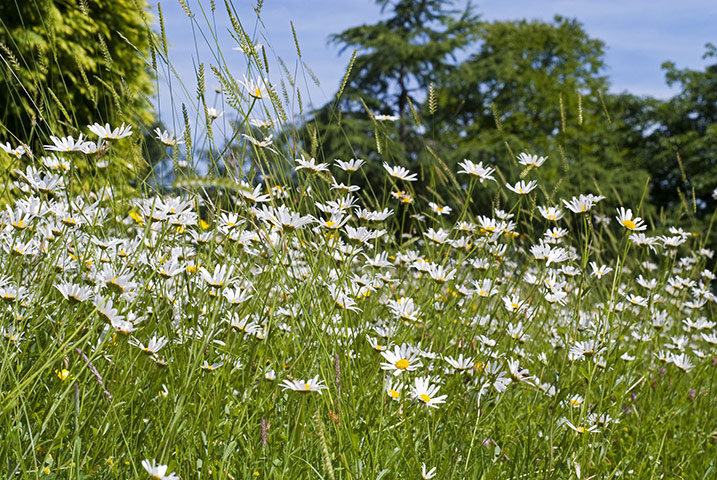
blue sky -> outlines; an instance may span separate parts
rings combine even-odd
[[[635,94],[667,98],[676,92],[665,84],[661,63],[667,60],[674,61],[679,68],[702,68],[707,64],[702,58],[705,42],[717,43],[717,2],[713,0],[571,0],[496,0],[474,3],[476,11],[485,20],[503,20],[532,19],[551,21],[555,14],[578,19],[591,37],[601,39],[606,45],[605,63],[613,92],[628,91]],[[381,17],[380,9],[373,0],[265,0],[262,12],[264,38],[257,33],[257,42],[271,45],[271,51],[285,60],[291,70],[296,65],[297,57],[289,21],[294,22],[304,60],[319,78],[322,87],[316,87],[309,78],[304,89],[314,105],[319,106],[331,98],[342,78],[352,52],[339,53],[339,46],[326,44],[328,36],[353,26],[373,23]],[[214,40],[206,41],[199,36],[195,45],[191,22],[176,0],[162,1],[162,7],[170,50],[170,60],[190,92],[195,91],[194,68],[197,57],[206,64],[214,63]],[[244,70],[243,55],[230,49],[236,45],[228,33],[231,27],[223,6],[223,0],[216,0],[216,39],[229,66],[236,66],[238,78]],[[211,18],[208,0],[186,0],[203,31],[207,32],[205,18]],[[253,31],[255,16],[248,1],[234,0],[237,15],[247,31]],[[165,92],[161,97],[162,118],[168,119],[168,96]],[[183,98],[177,92],[179,84],[173,79],[174,98]],[[216,86],[208,69],[208,88]]]

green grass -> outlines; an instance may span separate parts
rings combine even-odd
[[[273,128],[275,152],[241,140],[251,118],[280,120],[289,105],[277,96],[252,99],[229,71],[218,66],[228,110],[238,120],[212,126],[215,136],[236,139],[228,175],[199,178],[180,167],[172,196],[155,193],[147,186],[111,195],[100,187],[113,181],[95,167],[93,176],[48,168],[37,152],[13,160],[17,169],[35,168],[6,192],[8,209],[0,215],[1,265],[0,472],[8,478],[108,479],[149,478],[140,462],[153,459],[183,479],[270,478],[413,479],[435,466],[437,478],[714,478],[717,435],[715,412],[715,309],[705,232],[668,232],[669,224],[645,231],[655,248],[637,245],[613,212],[598,201],[583,214],[562,207],[564,218],[549,222],[536,208],[560,203],[546,197],[551,185],[518,196],[500,182],[483,184],[463,173],[445,179],[454,210],[439,216],[410,183],[388,176],[366,179],[380,194],[355,192],[355,206],[392,213],[383,221],[366,223],[347,207],[333,221],[315,205],[345,199],[346,194],[330,187],[340,169],[333,164],[320,174],[296,167],[290,128]],[[550,263],[531,252],[552,226],[567,229],[563,239],[546,245],[554,254],[564,248],[565,258]],[[411,394],[416,380],[428,377],[446,399],[432,408]],[[410,367],[398,375],[381,368],[388,351],[405,344]],[[213,145],[215,161],[225,145],[207,136],[208,145],[192,148],[185,145],[165,148],[175,163]],[[285,228],[275,217],[279,207],[319,220],[300,228]],[[323,391],[283,389],[283,382],[318,377]],[[72,302],[57,289],[64,282],[88,288],[86,300]],[[507,212],[477,211],[471,205],[489,192]],[[379,234],[364,243],[350,241],[347,228],[363,226]],[[417,180],[435,191],[438,159]],[[249,54],[247,75],[257,79],[264,57]],[[263,202],[253,201],[240,181],[262,186]],[[63,185],[47,190],[38,185],[51,174],[63,177]],[[142,350],[153,336],[169,341],[154,354]],[[88,156],[80,152],[62,153],[69,164],[87,164]],[[461,355],[472,360],[459,372],[445,360]],[[426,232],[443,228],[451,242],[430,241]],[[569,354],[580,342],[594,342],[583,357]],[[594,275],[590,262],[613,269],[601,277]],[[403,385],[396,400],[386,391],[396,381]],[[119,163],[114,141],[104,159]],[[231,271],[212,280],[207,276],[223,265]],[[367,261],[385,253],[384,266],[370,266]],[[532,179],[531,167],[509,182]],[[400,313],[410,298],[420,310]],[[639,275],[656,283],[648,289],[637,282]],[[453,229],[460,221],[470,224],[471,232]],[[224,295],[231,289],[241,301],[233,303]],[[430,272],[442,265],[450,274]],[[508,371],[514,360],[522,370]]]

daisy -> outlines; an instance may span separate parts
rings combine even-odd
[[[378,121],[396,121],[400,118],[399,117],[395,115],[385,115],[382,114],[378,115],[374,115],[374,119]]]
[[[328,171],[329,164],[325,163],[316,163],[316,159],[312,157],[308,162],[303,155],[299,158],[295,159],[299,166],[295,167],[295,171],[298,171],[302,169],[305,169],[311,172],[316,173]]]
[[[394,350],[381,352],[386,362],[381,363],[381,368],[384,370],[393,370],[393,375],[397,376],[401,374],[405,371],[414,371],[422,366],[418,353],[414,348],[403,343],[401,346],[395,346]]]
[[[272,136],[273,138],[273,134],[271,134],[261,140],[256,139],[251,136],[242,133],[242,137],[244,138],[254,145],[260,148],[265,148],[277,154],[276,150],[269,148],[273,143]]]
[[[233,47],[232,50],[239,51],[240,51],[248,55],[251,54],[253,48],[253,51],[257,52],[262,49],[263,49],[263,45],[261,43],[257,43],[252,46],[247,44],[248,45],[241,45],[237,47]]]
[[[341,183],[337,183],[335,179],[334,179],[330,188],[333,190],[338,190],[343,192],[350,193],[358,191],[362,188],[361,187],[357,185],[345,185],[342,181]]]
[[[503,371],[498,363],[493,361],[489,361],[485,366],[483,371],[486,376],[490,377],[492,384],[496,391],[500,393],[505,392],[508,386],[512,383],[512,379],[506,376],[505,372]]]
[[[677,247],[686,242],[686,238],[680,235],[673,236],[659,236],[658,239],[662,242],[663,246],[668,247]]]
[[[101,139],[115,140],[127,137],[132,135],[132,125],[127,125],[123,122],[121,126],[111,130],[111,126],[107,123],[103,126],[98,123],[94,123],[93,125],[88,125],[87,128]]]
[[[364,227],[354,228],[348,225],[345,228],[345,232],[350,240],[359,243],[365,244],[375,239],[383,237],[387,231],[382,229],[378,230],[371,230]],[[389,265],[377,264],[370,265],[378,269],[382,266],[387,266]]]
[[[533,155],[523,152],[517,157],[520,164],[527,166],[531,166],[535,168],[539,167],[546,161],[548,157],[538,157],[537,155]]]
[[[234,280],[232,276],[234,269],[234,265],[224,265],[216,266],[213,275],[204,267],[199,267],[199,271],[202,279],[209,285],[215,288],[219,288],[231,283]]]
[[[603,278],[601,277],[609,273],[613,270],[612,268],[605,265],[598,266],[595,262],[590,262],[590,265],[593,270],[592,275],[598,278]]]
[[[239,332],[242,332],[249,335],[255,335],[261,331],[262,327],[248,316],[243,318],[239,316],[238,312],[234,312],[230,318],[226,320],[229,324],[232,329]]]
[[[386,388],[386,393],[391,399],[396,401],[400,400],[401,395],[401,391],[404,385],[396,381],[392,383],[387,383]]]
[[[462,352],[457,359],[455,359],[449,356],[444,358],[444,360],[457,370],[462,371],[468,370],[474,366],[474,359],[471,357],[464,358]]]
[[[576,408],[580,407],[583,403],[584,399],[581,395],[577,394],[576,394],[565,400],[565,405],[571,407]]]
[[[689,372],[694,366],[690,359],[687,355],[683,353],[679,355],[674,355],[676,354],[669,353],[669,361],[679,368],[685,372]]]
[[[260,183],[255,186],[251,186],[251,185],[243,181],[240,182],[239,194],[245,199],[251,202],[255,203],[259,203],[268,202],[270,199],[270,194],[262,194],[263,185]]]
[[[451,208],[452,207],[439,205],[433,202],[429,202],[429,206],[434,212],[440,216],[450,214],[452,210]]]
[[[638,295],[628,294],[626,297],[628,301],[629,301],[634,305],[640,306],[643,307],[647,307],[648,305],[648,299],[644,297]]]
[[[457,164],[463,168],[456,173],[464,173],[478,178],[481,183],[485,180],[491,180],[495,182],[495,178],[491,174],[496,170],[489,167],[484,167],[482,161],[475,165],[471,160],[465,159]]]
[[[427,407],[434,408],[438,408],[438,404],[445,403],[446,395],[442,395],[438,396],[436,395],[441,386],[437,385],[431,385],[428,376],[423,378],[416,378],[411,394],[414,398],[423,402]]]
[[[262,206],[262,210],[255,210],[254,213],[261,219],[284,231],[291,231],[302,228],[307,225],[312,223],[316,223],[316,219],[310,215],[302,216],[298,213],[292,212],[284,205],[280,205],[278,208]]]
[[[617,220],[627,229],[633,231],[641,231],[647,228],[643,221],[640,217],[633,218],[631,209],[626,210],[621,206],[618,210]]]
[[[67,300],[78,303],[82,303],[92,297],[92,290],[88,287],[74,284],[67,282],[62,282],[54,286],[63,296]]]
[[[269,88],[263,78],[259,78],[258,80],[251,79],[247,79],[244,75],[244,80],[238,82],[245,87],[250,96],[256,99],[261,99],[269,97]]]
[[[400,201],[401,203],[408,204],[412,204],[414,200],[412,196],[401,190],[396,192],[391,192],[391,196],[395,199]]]
[[[373,349],[379,352],[382,352],[387,350],[388,346],[386,345],[380,344],[378,340],[372,337],[367,334],[366,337],[369,344]]]
[[[105,298],[99,295],[93,299],[93,303],[97,309],[97,313],[111,323],[114,323],[121,320],[124,320],[124,318],[118,311],[114,306],[112,298]]]
[[[565,425],[576,432],[580,434],[587,433],[599,433],[599,430],[598,430],[596,425],[591,425],[587,428],[582,426],[576,426],[566,419],[564,419]]]
[[[563,212],[559,206],[549,206],[547,207],[543,206],[539,206],[538,209],[541,215],[546,219],[551,221],[555,221],[560,220],[563,216]]]
[[[360,312],[360,309],[357,305],[356,301],[339,287],[335,285],[328,285],[329,292],[337,307],[343,310],[349,310],[355,312]]]
[[[537,187],[537,181],[533,180],[527,183],[527,184],[522,180],[518,182],[513,186],[506,183],[506,187],[510,190],[517,194],[524,195],[529,193]]]
[[[311,379],[305,381],[303,380],[285,380],[280,383],[282,390],[287,390],[287,389],[299,392],[317,392],[322,395],[322,391],[329,388],[325,385],[324,385],[322,379],[321,381],[317,375]]]
[[[252,126],[259,128],[269,128],[273,127],[273,122],[270,120],[250,119],[249,122]]]
[[[553,263],[561,263],[569,259],[570,259],[570,253],[566,250],[560,247],[556,247],[549,250],[546,259],[547,260],[546,265],[549,266]]]
[[[135,346],[144,352],[154,356],[161,349],[168,344],[169,341],[164,337],[157,337],[156,335],[151,338],[146,346],[141,342],[137,339],[133,337],[129,342],[131,345]]]
[[[10,155],[19,158],[23,156],[26,152],[24,146],[19,146],[13,149],[11,145],[8,141],[8,143],[2,144],[0,142],[0,148]]]
[[[61,170],[65,172],[69,172],[70,168],[70,163],[62,157],[58,157],[55,153],[50,156],[45,156],[41,157],[43,164],[49,169],[54,171]]]
[[[224,112],[213,107],[209,107],[206,112],[207,116],[212,120],[214,120],[222,116]]]
[[[585,195],[582,194],[577,197],[573,197],[570,201],[562,200],[565,206],[574,213],[580,214],[588,211],[596,204],[601,200],[606,198],[603,196],[595,196],[591,194]]]
[[[533,377],[529,373],[528,369],[521,368],[519,364],[519,360],[511,359],[507,361],[510,374],[513,380],[518,382],[525,381],[530,381]]]
[[[64,152],[77,151],[83,151],[86,142],[85,141],[81,133],[76,141],[72,136],[59,138],[55,136],[49,136],[54,145],[44,145],[45,150],[50,151],[60,151]]]
[[[357,171],[365,162],[364,160],[360,159],[353,159],[349,160],[351,161],[345,162],[339,159],[335,159],[334,161],[337,166],[343,170],[348,173],[352,173]]]
[[[658,239],[654,237],[649,237],[643,233],[636,233],[631,235],[630,236],[630,241],[636,245],[642,246],[646,246],[650,247],[655,252],[655,245],[658,241]]]
[[[412,321],[419,321],[420,307],[414,303],[413,299],[405,297],[402,297],[397,300],[389,300],[387,305],[397,319],[400,319]]]
[[[441,244],[445,242],[450,234],[451,233],[440,228],[436,232],[433,228],[429,228],[427,232],[424,232],[424,236],[436,243]]]
[[[253,295],[247,290],[238,287],[234,289],[229,288],[223,291],[223,295],[226,300],[230,303],[235,305],[240,304],[244,302],[253,297]]]
[[[519,296],[515,294],[512,295],[507,295],[502,298],[505,307],[507,311],[513,313],[522,311],[528,308],[528,303],[521,300]]]
[[[487,298],[492,296],[498,293],[498,289],[493,286],[491,279],[487,278],[479,281],[471,280],[475,288],[474,293],[480,297]]]
[[[384,162],[383,166],[388,173],[393,177],[401,180],[408,181],[412,182],[417,180],[417,174],[411,174],[409,170],[405,169],[404,167],[398,166],[392,167],[388,165],[388,163]]]
[[[178,476],[174,474],[167,474],[168,466],[166,465],[160,465],[156,464],[155,460],[150,461],[145,459],[140,463],[147,472],[152,479],[159,480],[179,480]]]
[[[215,370],[223,366],[225,362],[221,361],[217,362],[211,364],[204,360],[203,364],[200,366],[202,370],[210,372]]]
[[[444,283],[454,279],[456,273],[457,273],[455,269],[448,269],[440,265],[434,264],[430,264],[428,267],[427,272],[431,277],[434,280],[439,283]]]
[[[183,141],[176,138],[173,133],[171,134],[165,130],[163,131],[159,128],[155,128],[154,132],[156,133],[156,138],[164,144],[168,146],[175,146],[184,143]]]
[[[605,349],[599,347],[599,343],[593,339],[588,339],[590,340],[576,342],[569,350],[569,358],[574,361],[581,360],[586,357],[589,357],[601,352]]]
[[[548,238],[552,241],[557,241],[563,238],[569,234],[568,230],[563,228],[556,227],[549,229],[545,232],[544,236]]]
[[[336,212],[331,215],[329,219],[323,220],[318,221],[319,226],[323,227],[330,230],[337,230],[344,226],[351,218],[349,215],[344,215],[340,212]]]
[[[421,475],[423,480],[429,480],[435,477],[436,475],[436,467],[434,467],[427,471],[425,463],[422,463]]]

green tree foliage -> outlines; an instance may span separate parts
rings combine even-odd
[[[709,64],[704,70],[678,69],[673,62],[664,62],[668,85],[678,85],[681,91],[657,109],[655,126],[641,158],[646,168],[653,172],[652,191],[652,200],[656,205],[670,209],[686,210],[699,218],[712,214],[717,203],[711,194],[717,187],[717,63]],[[708,43],[703,58],[717,59],[717,47]]]
[[[9,0],[0,2],[0,110],[0,134],[5,138],[14,138],[27,142],[38,128],[43,131],[43,138],[49,133],[77,134],[77,128],[96,122],[118,123],[123,121],[148,124],[154,119],[147,96],[152,90],[152,74],[147,65],[152,39],[144,0]]]
[[[451,2],[444,0],[399,1],[378,0],[383,12],[390,7],[393,16],[374,25],[364,25],[352,28],[331,37],[332,41],[342,45],[342,50],[357,49],[362,53],[357,57],[341,103],[346,111],[361,109],[356,100],[359,95],[373,112],[397,115],[402,121],[409,116],[409,99],[415,104],[419,103],[415,93],[425,94],[425,88],[438,72],[452,71],[457,52],[468,45],[474,37],[475,26],[477,19],[469,5],[463,12],[456,12],[446,8]],[[409,129],[401,122],[401,140],[405,139]]]
[[[153,72],[149,62],[155,43],[145,0],[8,0],[0,3],[0,139],[16,145],[21,142],[29,146],[31,152],[42,153],[42,145],[49,142],[49,135],[66,136],[90,135],[86,126],[96,122],[116,126],[125,121],[135,127],[134,135],[97,158],[74,155],[72,159],[79,182],[75,185],[86,187],[109,184],[121,189],[140,181],[152,172],[149,163],[144,160],[143,147],[143,126],[150,125],[156,120],[148,96],[153,90]],[[26,168],[22,162],[0,153],[0,165],[4,173]]]
[[[616,203],[639,203],[647,180],[647,173],[624,155],[637,150],[644,135],[648,100],[631,97],[625,106],[606,93],[609,85],[604,72],[604,43],[587,35],[579,21],[558,16],[552,21],[480,22],[469,7],[458,13],[449,10],[450,2],[398,2],[392,5],[395,16],[374,25],[355,27],[332,37],[334,41],[358,52],[348,81],[338,101],[325,107],[317,114],[308,130],[323,140],[323,151],[332,156],[355,156],[398,163],[405,161],[414,166],[431,155],[455,173],[458,162],[466,158],[495,166],[504,181],[516,181],[521,172],[514,156],[523,151],[549,156],[551,160],[536,173],[547,195],[555,202],[570,194],[601,191]],[[430,184],[428,195],[443,201],[445,179]],[[375,121],[368,112],[397,115],[397,123]],[[490,186],[487,195],[480,193],[479,207],[487,209],[494,199]],[[464,50],[471,53],[456,58]]]
[[[331,41],[342,46],[342,50],[356,50],[357,54],[346,83],[335,100],[316,113],[310,127],[315,129],[325,155],[340,158],[358,157],[375,160],[367,169],[380,168],[379,159],[390,159],[398,163],[415,162],[425,150],[414,128],[411,107],[418,110],[425,96],[426,87],[437,73],[454,68],[457,53],[472,42],[477,19],[469,5],[460,11],[450,9],[452,2],[445,0],[377,0],[383,11],[391,11],[391,17],[372,25],[364,25],[352,28],[331,37]],[[397,115],[397,123],[376,121],[372,115]]]
[[[549,193],[555,198],[579,192],[595,192],[598,184],[612,194],[614,189],[617,194],[608,196],[638,203],[647,175],[624,160],[614,134],[623,124],[614,124],[605,100],[608,82],[604,74],[603,43],[588,36],[578,21],[556,16],[553,22],[521,21],[481,23],[480,28],[480,43],[477,51],[456,68],[442,76],[439,85],[435,130],[450,166],[464,158],[487,163],[501,171],[506,178],[515,181],[519,172],[514,157],[522,151],[549,156],[550,160],[536,173]]]

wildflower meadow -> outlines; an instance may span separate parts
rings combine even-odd
[[[715,316],[713,212],[708,212],[703,228],[688,228],[646,207],[650,186],[645,181],[627,197],[608,184],[587,181],[567,194],[546,171],[563,167],[580,176],[582,165],[569,163],[556,151],[506,146],[497,158],[466,157],[449,165],[439,151],[443,136],[431,127],[431,109],[437,94],[433,83],[424,90],[426,111],[407,104],[404,119],[362,106],[371,154],[337,158],[316,132],[296,138],[301,97],[297,74],[284,67],[227,4],[213,14],[229,15],[237,48],[224,54],[243,59],[244,71],[232,70],[220,57],[203,59],[175,130],[122,117],[109,122],[67,117],[47,102],[47,118],[57,114],[56,121],[3,139],[4,184],[0,230],[0,477],[24,479],[510,479],[717,478],[717,333]],[[395,151],[402,123],[427,144],[421,162]],[[172,72],[160,32],[144,62]],[[582,110],[562,109],[563,124],[582,125]],[[354,54],[336,96],[340,99],[357,68]],[[181,3],[196,26],[205,13]],[[572,143],[590,142],[582,133],[564,133]],[[334,109],[332,120],[341,125],[341,108]],[[147,165],[150,149],[158,160]],[[299,66],[310,82],[309,66]]]

